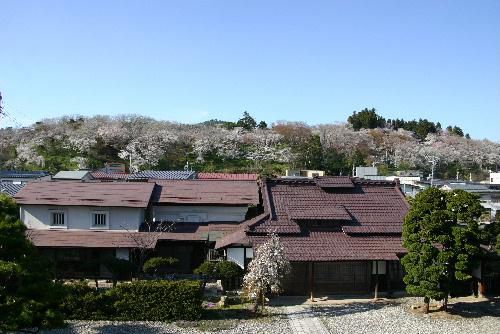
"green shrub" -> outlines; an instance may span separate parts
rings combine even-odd
[[[143,266],[143,271],[150,275],[165,274],[173,271],[174,268],[178,266],[179,260],[175,258],[171,257],[153,257],[146,261]]]
[[[112,290],[112,294],[116,296],[114,305],[117,316],[116,320],[160,321],[181,319],[186,320],[194,320],[200,318],[202,311],[202,295],[201,282],[197,281],[167,281],[158,280],[154,281],[141,281],[130,284],[123,284]]]
[[[243,270],[240,266],[235,263],[231,261],[219,261],[221,262],[217,262],[216,268],[219,278],[224,279],[231,279],[235,278],[240,277],[243,275]]]
[[[204,261],[199,267],[194,270],[195,275],[201,275],[211,277],[217,277],[218,273],[217,274],[216,263],[214,262],[208,261]]]
[[[64,285],[66,296],[61,306],[61,310],[69,320],[107,320],[114,312],[112,299],[105,293],[94,288],[89,287],[86,282],[80,282],[71,284]]]
[[[134,321],[157,321],[180,320],[197,320],[202,314],[202,290],[200,281],[169,281],[155,280],[153,281],[140,281],[119,285],[106,291],[93,289],[83,284],[75,284],[67,286],[67,296],[61,307],[67,319],[88,320],[111,320]]]

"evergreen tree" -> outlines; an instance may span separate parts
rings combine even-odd
[[[427,313],[430,299],[445,300],[446,307],[448,295],[453,292],[457,282],[470,279],[472,270],[479,251],[478,227],[477,220],[481,214],[481,207],[478,199],[475,195],[462,191],[455,191],[446,193],[436,188],[430,188],[418,194],[412,202],[412,206],[404,221],[403,230],[403,244],[409,252],[401,260],[406,272],[404,279],[408,293],[412,295],[423,296]]]
[[[247,130],[252,130],[256,128],[257,124],[254,118],[250,116],[250,114],[246,111],[245,111],[242,118],[238,120],[239,121],[235,124],[239,127],[245,128],[243,129]]]
[[[38,256],[34,247],[25,236],[25,226],[16,216],[17,209],[13,200],[5,195],[0,194],[0,332],[7,331],[13,331],[25,328],[37,328],[58,326],[62,325],[62,316],[57,308],[62,297],[62,291],[56,284],[52,283],[51,278],[50,264]]]

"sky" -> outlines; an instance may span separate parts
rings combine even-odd
[[[385,0],[244,1],[240,0],[180,1],[21,1],[0,0],[0,86],[4,109],[12,118],[0,118],[0,127],[27,125],[39,120],[67,115],[97,115],[140,114],[163,120],[194,123],[210,119],[237,120],[246,110],[258,121],[263,120],[270,124],[278,120],[303,121],[309,124],[344,122],[353,111],[374,107],[383,117],[411,119],[425,118],[445,125],[457,125],[474,138],[500,141],[500,1],[421,0],[417,1]]]

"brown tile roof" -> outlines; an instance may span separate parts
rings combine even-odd
[[[402,234],[402,226],[397,226],[393,224],[369,224],[371,225],[359,226],[342,226],[342,231],[347,234],[351,235],[360,234]]]
[[[200,205],[204,204],[217,205],[235,205],[244,206],[253,204],[254,205],[259,204],[259,193],[257,181],[239,181],[217,180],[159,180],[155,182],[161,186],[160,193],[155,197],[155,202],[161,204],[193,204]]]
[[[197,178],[199,179],[208,180],[241,180],[256,181],[258,178],[258,174],[240,173],[211,173],[201,172],[197,174]]]
[[[320,202],[315,205],[300,205],[288,207],[286,209],[289,219],[294,220],[311,220],[313,216],[315,220],[335,220],[350,221],[351,219],[349,214],[343,206],[326,206]]]
[[[137,248],[137,240],[143,238],[151,238],[152,233],[158,237],[157,241],[165,240],[172,241],[215,241],[220,238],[235,231],[240,224],[218,223],[210,224],[186,226],[181,225],[174,227],[173,231],[164,233],[148,232],[103,231],[81,230],[28,230],[27,235],[37,247],[57,247],[112,248]]]
[[[404,197],[395,183],[387,182],[351,180],[349,187],[324,187],[320,177],[313,180],[301,179],[274,179],[268,180],[262,190],[264,206],[270,218],[251,224],[245,229],[236,232],[216,244],[216,248],[224,248],[243,239],[242,232],[255,248],[267,239],[266,234],[270,232],[278,233],[284,245],[289,259],[293,261],[379,260],[398,260],[398,254],[406,252],[402,246],[401,232],[403,219],[408,211],[409,207]],[[349,184],[343,180],[341,184]]]
[[[253,226],[260,223],[269,218],[269,213],[264,213],[258,216],[243,222],[238,225],[232,232],[227,234],[222,238],[216,241],[215,249],[223,248],[232,244],[243,244],[247,245],[249,242],[246,232]]]
[[[304,213],[300,218],[313,220],[318,219],[324,219],[326,213],[334,208],[343,208],[350,215],[353,225],[385,224],[401,226],[409,207],[404,197],[393,182],[368,182],[356,180],[353,183],[354,187],[349,189],[326,189],[316,186],[316,182],[307,180],[295,181],[281,180],[277,179],[266,182],[265,193],[267,197],[272,221],[284,221],[293,222],[293,218],[289,217],[288,212],[297,208],[304,208]],[[331,217],[341,217],[340,210]]]
[[[124,182],[112,183],[69,181],[47,181],[45,182],[33,182],[28,184],[14,197],[19,204],[39,204],[65,206],[70,205],[88,206],[109,207],[126,207],[147,208],[154,189],[155,183],[128,183]]]
[[[159,240],[182,241],[206,241],[213,242],[233,232],[238,229],[240,225],[239,223],[219,222],[212,222],[208,223],[176,223],[171,231],[163,233],[159,236]]]
[[[97,248],[136,248],[138,243],[134,242],[134,238],[140,238],[145,235],[145,232],[104,231],[68,230],[28,230],[27,235],[37,247],[74,247]],[[132,239],[132,232],[134,236]]]
[[[328,177],[316,177],[314,178],[316,185],[322,188],[354,188],[354,185],[350,177],[346,176],[330,176]]]
[[[355,237],[349,236],[341,232],[319,231],[312,231],[306,236],[288,236],[284,235],[280,237],[285,249],[286,258],[291,261],[327,261],[350,260],[398,260],[397,255],[406,252],[402,245],[402,241],[400,236],[359,236]],[[261,235],[259,236],[249,236],[255,248],[267,240],[266,236]]]

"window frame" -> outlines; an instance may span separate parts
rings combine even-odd
[[[62,209],[49,209],[50,223],[49,225],[50,229],[67,229],[68,227],[68,219],[66,210]],[[54,215],[56,214],[62,214],[63,216],[64,224],[54,224]]]
[[[95,211],[91,211],[90,218],[90,229],[106,229],[106,230],[110,228],[109,213],[109,211],[97,210],[93,210]],[[94,224],[96,215],[103,215],[101,214],[105,215],[106,224],[104,225],[96,225]]]

